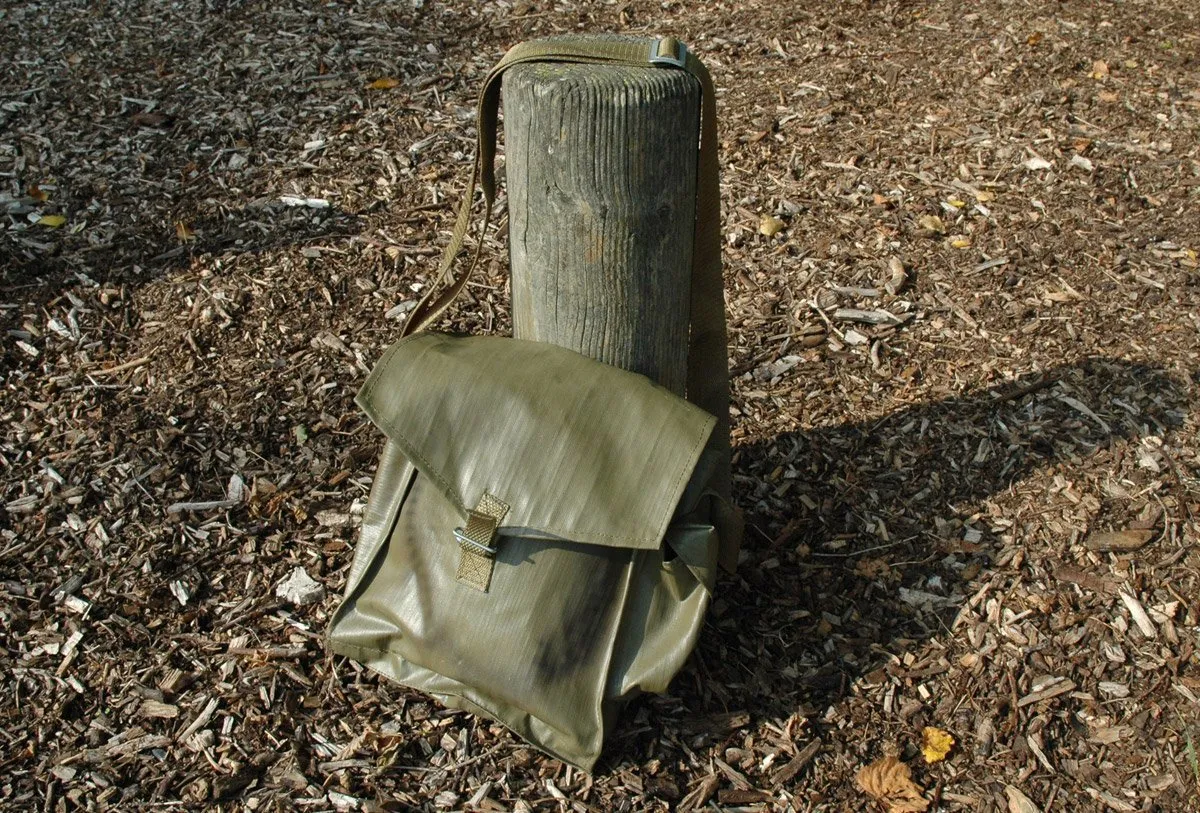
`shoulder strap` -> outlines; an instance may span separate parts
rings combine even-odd
[[[718,162],[715,94],[711,77],[702,62],[674,37],[613,39],[561,37],[525,42],[512,47],[486,77],[477,102],[477,147],[474,167],[456,219],[454,230],[430,289],[409,316],[401,335],[409,335],[432,325],[464,289],[481,253],[483,231],[469,260],[458,275],[450,273],[469,228],[477,178],[484,197],[483,229],[487,228],[495,195],[494,165],[501,76],[508,67],[518,63],[548,61],[656,67],[686,70],[701,83],[701,112],[696,211],[691,282],[686,398],[719,419],[714,435],[720,445],[722,459],[716,485],[721,498],[730,501],[728,378],[727,344],[721,259]],[[736,545],[723,551],[722,563],[731,569],[736,557]]]

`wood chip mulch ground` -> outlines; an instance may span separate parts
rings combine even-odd
[[[1200,19],[1188,0],[1125,2],[524,2],[234,2],[15,0],[0,7],[0,371],[0,806],[7,810],[691,810],[1200,811],[1200,552]],[[322,636],[343,585],[380,441],[351,398],[429,280],[472,158],[473,97],[482,75],[512,42],[570,31],[675,32],[701,53],[717,79],[721,122],[726,275],[734,372],[736,490],[751,526],[738,575],[724,578],[696,655],[667,695],[632,706],[591,777],[537,753],[493,723],[446,709],[325,653]],[[475,281],[450,326],[504,332],[509,324],[504,262],[495,258]],[[503,217],[490,252],[504,258]]]

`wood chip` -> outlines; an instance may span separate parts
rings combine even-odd
[[[1118,588],[1116,584],[1094,573],[1072,565],[1059,565],[1054,572],[1055,578],[1078,585],[1084,589],[1099,593],[1111,594],[1117,592]]]
[[[724,805],[743,805],[754,804],[773,801],[774,796],[770,793],[758,790],[723,789],[718,792],[718,801]]]
[[[172,719],[178,716],[180,712],[178,706],[158,701],[151,699],[143,700],[140,710],[141,715],[145,717],[165,719]]]
[[[753,787],[746,777],[727,763],[719,758],[714,758],[714,762],[718,769],[740,790],[751,790]]]
[[[903,324],[904,320],[888,311],[880,309],[872,310],[864,310],[848,308],[839,308],[834,311],[833,318],[839,321],[845,321],[876,325],[890,324],[894,325]]]
[[[1186,809],[1195,797],[1185,731],[1200,709],[1195,630],[1200,624],[1200,442],[1196,359],[1200,357],[1200,98],[1196,94],[1194,2],[1104,3],[1101,17],[1029,4],[922,4],[915,24],[906,3],[873,12],[765,3],[388,2],[255,4],[253,13],[196,14],[194,5],[149,0],[134,15],[90,14],[85,3],[8,2],[0,13],[0,48],[13,68],[0,72],[0,303],[5,373],[0,399],[0,614],[7,654],[0,690],[15,711],[2,721],[5,809],[470,809],[544,811],[713,809],[720,790],[776,794],[745,809],[886,811],[853,783],[854,768],[896,746],[913,759],[925,725],[954,731],[963,751],[911,778],[929,784],[928,808],[1007,810],[1006,785],[1049,810]],[[719,579],[697,652],[672,693],[630,706],[610,731],[601,768],[590,776],[523,745],[501,726],[387,682],[362,664],[326,654],[323,637],[352,567],[383,436],[353,399],[433,280],[475,157],[474,109],[480,80],[509,45],[580,27],[636,31],[680,28],[719,82],[722,238],[736,499],[748,523],[738,574]],[[453,334],[511,334],[508,250],[520,205],[500,182],[494,227],[470,230],[483,259],[438,328]],[[327,594],[301,607],[274,594],[298,566]],[[619,258],[622,237],[599,210],[576,224],[604,229],[601,262]],[[953,55],[979,31],[968,73]],[[834,317],[842,309],[891,313],[863,322]],[[764,214],[784,224],[771,238],[758,233]],[[1031,148],[1053,168],[1026,170]]]
[[[748,726],[751,721],[750,715],[742,710],[687,719],[680,723],[679,730],[686,734],[721,734]]]
[[[220,703],[219,698],[213,698],[209,699],[201,711],[184,730],[179,733],[176,739],[181,742],[185,742],[190,739],[192,735],[208,724]]]
[[[1071,680],[1060,677],[1055,677],[1045,681],[1041,687],[1020,698],[1018,702],[1018,707],[1023,707],[1067,693],[1075,690],[1076,684]]]
[[[706,806],[718,789],[720,782],[719,778],[714,774],[709,774],[701,779],[693,790],[688,793],[680,803],[679,810],[683,813],[701,809]]]
[[[1111,794],[1089,786],[1086,790],[1089,796],[1103,804],[1107,809],[1122,812],[1139,810],[1138,806],[1132,804],[1119,799]]]
[[[172,503],[167,509],[168,513],[176,514],[186,511],[202,512],[216,510],[223,510],[237,506],[239,501],[226,499],[227,500],[183,502]]]
[[[1105,532],[1090,534],[1084,543],[1088,549],[1097,552],[1125,552],[1138,550],[1154,538],[1155,532],[1147,530],[1125,530],[1121,531]]]
[[[794,757],[774,774],[771,779],[773,788],[777,789],[792,780],[812,760],[821,748],[821,739],[814,739],[796,753]]]
[[[1119,595],[1125,605],[1138,628],[1147,638],[1153,639],[1157,638],[1158,631],[1154,624],[1137,598],[1125,591],[1121,591]]]

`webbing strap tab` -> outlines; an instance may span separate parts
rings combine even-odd
[[[510,506],[490,494],[485,493],[476,508],[468,512],[468,521],[465,527],[455,529],[453,535],[460,549],[460,557],[456,578],[460,582],[483,592],[487,592],[490,586],[495,556],[497,552],[495,545],[496,532]]]
[[[687,60],[687,47],[683,42],[674,37],[664,37],[655,41],[652,45],[649,60],[653,64],[665,64],[680,68],[686,68]]]

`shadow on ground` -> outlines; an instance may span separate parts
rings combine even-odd
[[[1022,523],[1038,517],[987,516],[986,502],[1017,488],[1035,472],[1060,474],[1067,481],[1109,482],[1109,495],[1135,491],[1150,476],[1138,463],[1139,439],[1165,435],[1180,424],[1189,402],[1189,385],[1153,366],[1106,358],[1090,358],[956,398],[902,409],[879,420],[788,433],[735,451],[735,473],[749,526],[740,571],[722,581],[696,657],[676,682],[674,695],[684,701],[688,715],[743,711],[758,719],[818,713],[845,696],[853,681],[947,629],[962,602],[980,587],[976,574],[1004,553],[1006,532],[1018,549],[1034,541],[1022,538]],[[1093,519],[1095,528],[1126,520],[1132,500],[1101,498]],[[937,597],[914,606],[912,590]],[[1054,542],[1065,556],[1070,536]],[[992,529],[1006,520],[1014,525],[998,534]]]
[[[82,251],[64,251],[43,242],[41,250],[21,247],[12,241],[0,242],[0,289],[6,300],[21,299],[20,291],[42,288],[57,289],[79,283],[77,272],[104,284],[140,284],[189,266],[195,258],[245,253],[262,254],[294,245],[303,245],[333,238],[354,236],[362,230],[361,214],[345,212],[335,207],[315,208],[272,201],[253,204],[220,216],[213,215],[198,218],[187,224],[186,241],[176,233],[118,234],[112,242]]]

